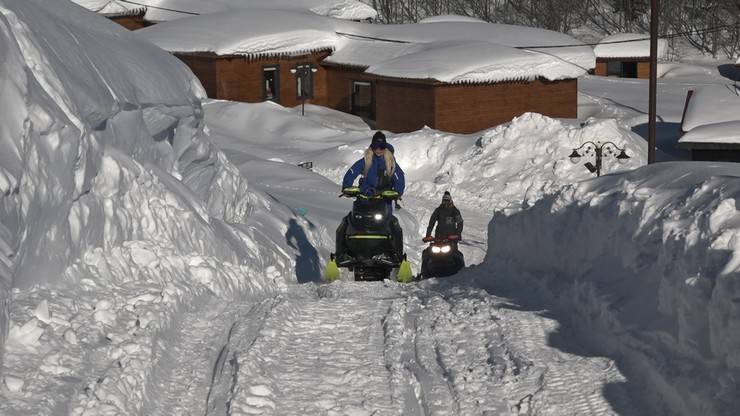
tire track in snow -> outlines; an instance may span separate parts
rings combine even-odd
[[[368,292],[366,297],[320,297],[317,293],[303,292],[299,288],[289,300],[281,303],[267,319],[253,347],[237,357],[239,363],[238,382],[234,390],[229,414],[263,414],[267,415],[300,414],[316,414],[401,415],[398,405],[391,400],[390,375],[384,358],[385,340],[381,323],[393,299],[375,298]]]

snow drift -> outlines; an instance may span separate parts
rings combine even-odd
[[[710,163],[660,163],[628,173],[579,183],[541,201],[529,209],[512,215],[498,213],[489,224],[489,249],[484,266],[501,281],[538,292],[543,298],[581,318],[577,323],[597,345],[601,353],[621,357],[631,379],[643,381],[645,390],[653,397],[654,414],[733,414],[738,405],[738,375],[740,371],[740,312],[736,304],[740,296],[740,213],[736,205],[740,192],[740,170],[736,164]]]
[[[204,135],[201,101],[206,95],[191,71],[171,55],[136,38],[116,24],[67,2],[48,2],[40,0],[0,0],[0,141],[0,343],[5,363],[2,380],[8,392],[23,392],[24,414],[55,414],[61,406],[73,413],[96,410],[103,414],[134,414],[143,403],[130,397],[144,392],[158,337],[173,323],[183,305],[198,307],[196,300],[206,295],[224,296],[277,290],[293,265],[289,256],[247,225],[248,215],[266,211],[265,199],[247,190],[247,182]],[[91,383],[79,397],[69,378]],[[8,410],[10,400],[0,400],[0,414]]]

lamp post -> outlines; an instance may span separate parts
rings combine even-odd
[[[300,90],[299,90],[302,103],[302,116],[306,115],[305,114],[305,106],[306,92],[305,87],[306,83],[305,81],[309,74],[316,73],[318,69],[309,65],[301,65],[297,67],[290,69],[290,72],[295,75],[297,80],[300,79]]]
[[[577,151],[585,149],[584,155],[588,155],[593,151],[595,158],[595,165],[590,162],[585,163],[584,166],[592,173],[596,173],[598,178],[600,177],[602,168],[602,159],[604,155],[609,156],[614,156],[618,150],[620,152],[615,157],[620,164],[625,164],[630,157],[626,153],[625,149],[618,146],[609,140],[603,143],[596,141],[598,142],[587,141],[577,148],[574,148],[569,157],[572,163],[578,163],[582,155]]]

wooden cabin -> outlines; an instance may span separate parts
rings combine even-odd
[[[740,162],[740,98],[725,87],[720,85],[702,87],[696,91],[692,90],[688,91],[681,123],[681,135],[676,146],[681,149],[690,150],[692,161]]]
[[[602,58],[597,57],[596,62],[596,66],[594,70],[594,75],[603,76],[611,76],[623,78],[629,78],[648,79],[650,75],[650,57]]]
[[[626,78],[648,79],[650,75],[650,48],[649,35],[645,34],[625,33],[620,33],[605,37],[594,48],[594,53],[596,57],[596,66],[593,71],[593,75]],[[665,39],[658,39],[658,59],[662,59],[666,56],[667,48],[667,43]]]
[[[577,118],[577,79],[550,81],[545,80],[466,84],[449,84],[433,80],[407,79],[385,77],[364,73],[364,68],[324,63],[330,85],[327,107],[365,117],[375,121],[377,128],[397,132],[410,132],[426,126],[439,130],[458,133],[471,133],[507,122],[527,112],[536,112],[552,117]]]
[[[360,116],[375,128],[395,132],[411,132],[426,126],[453,133],[472,133],[507,122],[527,112],[535,112],[555,118],[577,118],[577,77],[583,67],[593,66],[593,52],[586,46],[580,56],[567,62],[547,54],[538,55],[504,45],[487,43],[474,38],[469,45],[463,42],[447,43],[441,38],[431,49],[426,42],[418,47],[411,41],[391,41],[357,38],[339,43],[337,33],[326,30],[327,20],[284,12],[257,10],[241,15],[207,15],[160,24],[140,32],[144,38],[171,52],[186,64],[200,80],[210,98],[254,103],[270,100],[287,107],[294,107],[304,102],[327,107]],[[474,36],[489,38],[498,30],[507,31],[510,27],[474,23],[480,32]],[[468,78],[459,78],[454,74],[467,74],[477,65],[485,69],[479,79],[476,72]],[[295,41],[295,29],[310,31],[303,44]],[[551,81],[544,78],[542,67],[550,77],[561,64],[563,76]],[[358,24],[356,30],[384,30],[384,25]],[[428,23],[405,29],[421,32],[435,28]],[[211,31],[211,27],[234,27],[234,30]],[[551,40],[568,43],[574,41],[563,34],[563,38]],[[275,23],[266,30],[263,23],[269,19]],[[560,34],[542,32],[549,39]],[[252,53],[244,47],[252,44],[256,45]],[[451,59],[449,54],[461,56],[463,60]],[[424,54],[430,55],[436,62],[431,64]],[[402,76],[392,74],[400,67]],[[266,43],[275,49],[264,48]]]

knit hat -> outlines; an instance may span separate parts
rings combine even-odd
[[[442,202],[450,202],[452,201],[451,194],[447,191],[445,191],[443,195]]]
[[[380,148],[385,149],[387,144],[385,135],[381,132],[379,131],[374,134],[374,135],[371,142],[370,147],[372,149]]]

